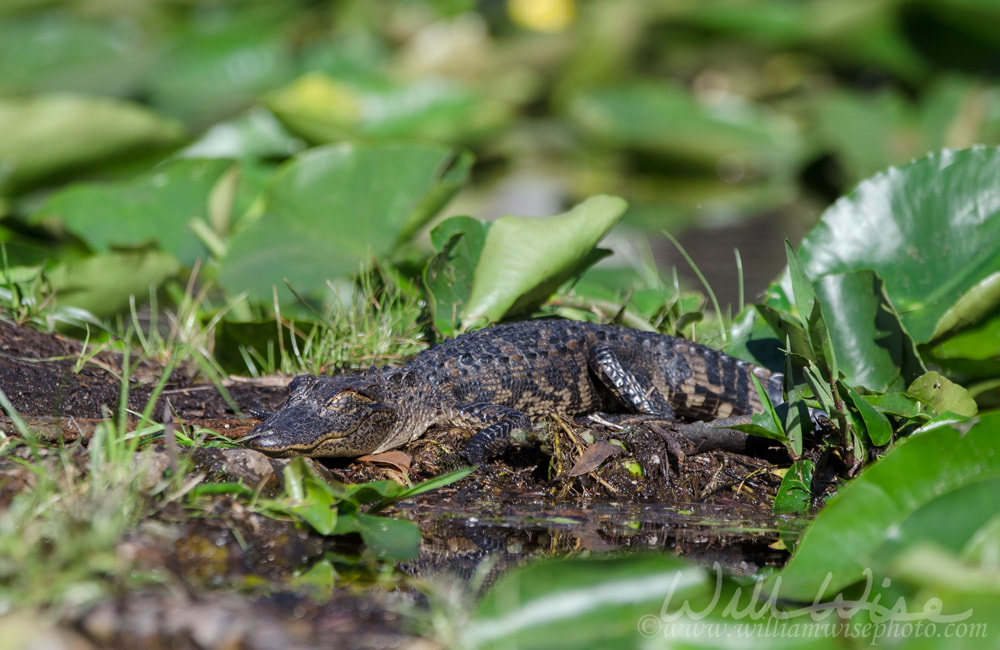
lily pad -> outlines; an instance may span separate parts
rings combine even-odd
[[[714,170],[720,165],[738,165],[748,177],[787,172],[797,153],[797,135],[791,126],[760,110],[751,110],[749,106],[709,107],[700,105],[686,89],[660,82],[642,81],[583,90],[572,97],[568,105],[568,115],[588,133],[608,142],[688,160]]]
[[[114,99],[62,93],[25,98],[0,99],[0,130],[4,135],[0,140],[0,194],[35,185],[57,174],[101,162],[106,162],[175,145],[184,137],[184,129],[178,122],[161,116],[137,104]]]
[[[1000,195],[995,191],[1000,182],[1000,148],[979,146],[961,150],[945,150],[908,164],[891,168],[861,183],[856,190],[830,207],[800,245],[799,255],[810,277],[816,279],[828,274],[873,269],[884,281],[887,293],[904,326],[917,343],[925,343],[933,339],[940,323],[956,304],[985,313],[1000,305],[1000,294],[983,290],[982,283],[1000,268]],[[974,290],[980,294],[971,304],[961,298]]]
[[[676,605],[694,597],[704,598],[712,592],[708,571],[675,558],[663,555],[648,555],[628,558],[552,561],[529,566],[503,578],[494,585],[480,603],[473,619],[461,629],[464,645],[483,648],[634,647],[644,629],[640,619],[656,617],[667,598]]]
[[[489,230],[475,272],[472,289],[463,311],[462,327],[467,330],[472,324],[498,321],[506,315],[526,310],[540,303],[564,282],[597,261],[589,257],[598,243],[622,217],[627,206],[623,199],[609,196],[596,196],[582,202],[566,213],[546,218],[531,218],[508,216],[498,219]]]
[[[884,282],[871,270],[825,275],[815,283],[817,294],[824,307],[823,315],[830,333],[832,346],[846,383],[851,386],[864,386],[871,390],[882,391],[902,390],[910,382],[925,371],[912,340],[903,327],[885,292]]]
[[[56,305],[82,308],[99,317],[110,316],[128,308],[130,296],[138,296],[142,302],[147,298],[151,289],[161,286],[164,281],[179,272],[180,266],[175,258],[159,251],[149,249],[137,251],[116,251],[94,255],[79,259],[69,259],[48,270],[46,274],[56,294]],[[121,271],[128,268],[127,274]]]
[[[109,183],[77,184],[55,193],[30,219],[35,223],[52,219],[57,220],[96,251],[105,252],[112,248],[141,247],[154,242],[186,266],[192,266],[197,259],[208,257],[208,250],[194,234],[190,224],[194,220],[208,221],[210,195],[218,180],[235,164],[229,160],[177,160],[131,180]]]
[[[433,79],[401,83],[375,77],[336,78],[313,71],[267,96],[265,100],[270,109],[292,130],[312,142],[329,143],[360,137],[370,140],[385,140],[401,138],[460,143],[472,136],[499,126],[506,118],[507,110],[500,104],[486,99],[452,81]]]
[[[299,70],[287,37],[291,17],[286,7],[279,3],[263,3],[243,6],[238,10],[217,6],[216,11],[194,12],[183,30],[173,41],[167,56],[161,56],[154,69],[150,70],[146,83],[151,102],[165,112],[190,120],[207,120],[225,116],[252,103],[258,95],[292,78]]]
[[[436,329],[445,336],[455,336],[459,327],[462,308],[472,291],[474,276],[490,225],[469,217],[454,217],[443,222],[431,231],[431,240],[438,253],[428,262],[423,275],[424,285],[431,297],[430,304]]]
[[[0,10],[4,19],[0,23],[0,93],[9,96],[56,89],[120,95],[129,93],[141,78],[139,73],[150,61],[162,35],[139,29],[133,21],[123,19],[122,12],[75,11],[72,5],[53,6],[29,2],[25,3],[5,3]]]
[[[259,159],[271,157],[285,157],[293,155],[306,147],[306,143],[288,132],[271,112],[261,107],[254,107],[241,116],[212,126],[195,141],[179,153],[180,156],[192,158],[224,158],[241,159],[250,158]]]
[[[913,396],[930,405],[939,414],[950,413],[971,417],[976,414],[978,409],[976,403],[967,390],[936,371],[932,371],[925,374],[915,380],[907,390],[907,394]]]
[[[219,271],[220,282],[234,294],[246,290],[259,299],[269,299],[274,286],[281,287],[279,295],[289,296],[283,286],[286,279],[302,295],[314,295],[323,289],[325,280],[354,273],[373,256],[389,256],[409,235],[433,216],[463,184],[471,164],[471,155],[457,154],[447,147],[399,145],[365,147],[344,144],[314,148],[295,157],[279,168],[266,195],[266,210],[260,218],[234,234]]]
[[[909,517],[935,500],[982,481],[994,481],[1000,477],[1000,413],[982,416],[963,434],[956,423],[936,423],[911,436],[846,487],[821,511],[810,528],[805,532],[795,553],[785,568],[771,582],[783,598],[808,601],[829,596],[862,579],[865,571],[873,568],[877,550],[895,535]],[[920,535],[915,535],[908,542],[915,543]]]

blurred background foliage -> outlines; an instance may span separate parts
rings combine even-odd
[[[254,278],[255,269],[274,262],[271,249],[302,247],[302,265],[330,264],[328,275],[349,274],[370,249],[403,265],[433,252],[426,232],[444,203],[455,196],[443,216],[466,214],[487,220],[507,214],[552,215],[592,194],[624,196],[630,207],[607,245],[619,252],[590,276],[611,285],[648,281],[650,258],[663,269],[680,261],[661,230],[678,234],[725,303],[737,303],[738,277],[732,249],[741,250],[748,298],[764,289],[784,265],[783,236],[797,241],[827,205],[873,172],[941,148],[1000,141],[1000,3],[990,0],[579,0],[235,1],[9,0],[0,7],[0,229],[8,269],[45,269],[61,301],[107,315],[126,307],[128,293],[146,294],[150,285],[180,284],[199,259],[203,278],[218,279],[229,297],[248,291],[266,302],[269,278]],[[288,228],[268,215],[298,211],[333,213],[323,227]],[[345,256],[305,245],[319,238],[338,239]],[[312,148],[345,143],[362,148],[349,151]],[[90,290],[115,285],[113,295]],[[377,220],[389,213],[391,230]]]

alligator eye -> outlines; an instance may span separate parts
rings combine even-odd
[[[372,401],[370,398],[360,393],[350,390],[343,390],[326,402],[326,407],[331,408],[338,408],[343,406],[350,400],[360,400],[368,402]]]
[[[347,398],[348,394],[345,392],[339,392],[327,401],[326,404],[327,407],[336,407],[342,405]]]

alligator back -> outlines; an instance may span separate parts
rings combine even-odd
[[[643,386],[655,386],[680,418],[698,420],[752,413],[763,409],[750,376],[754,373],[765,388],[780,400],[780,382],[770,382],[770,372],[708,347],[679,338],[609,325],[556,319],[519,322],[487,328],[452,339],[424,351],[405,366],[389,372],[390,382],[443,392],[439,398],[459,404],[480,402],[506,405],[534,416],[552,413],[571,416],[596,411],[618,412],[631,410],[607,386],[594,363],[595,350],[608,350],[618,359],[623,369],[638,378]]]

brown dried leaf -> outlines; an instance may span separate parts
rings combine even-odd
[[[599,466],[606,460],[611,457],[619,455],[623,450],[619,447],[605,441],[598,441],[586,447],[587,448],[566,476],[575,477],[591,472]]]
[[[377,454],[372,454],[359,457],[358,460],[387,466],[391,467],[404,474],[409,472],[412,461],[412,457],[405,453],[397,450],[393,450]]]

